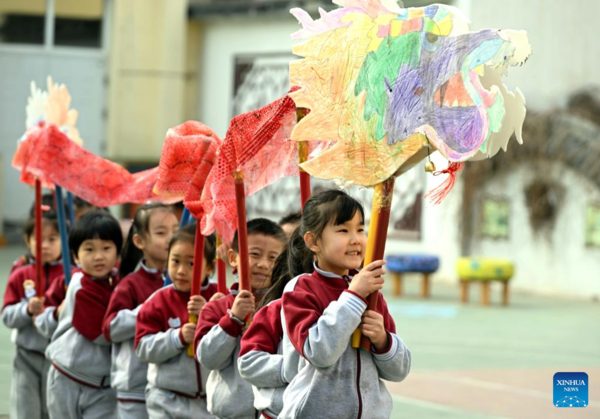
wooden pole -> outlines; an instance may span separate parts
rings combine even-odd
[[[241,173],[236,172],[235,177],[235,189],[237,213],[237,232],[240,266],[238,266],[239,280],[239,289],[244,290],[251,291],[251,286],[250,282],[249,269],[248,241],[247,234],[246,208],[245,203],[245,185]]]
[[[71,261],[68,241],[68,237],[63,193],[62,189],[59,185],[55,185],[55,195],[60,237],[61,239],[61,247],[63,267],[65,278],[65,285],[68,286],[71,278]]]
[[[226,281],[226,268],[225,261],[222,259],[217,251],[216,258],[217,279],[218,291],[220,293],[227,295],[229,292]],[[221,245],[221,239],[219,234],[216,234],[216,248],[218,250]]]
[[[375,261],[383,259],[385,251],[385,247],[387,236],[387,231],[389,224],[392,199],[395,179],[392,177],[387,180],[375,186],[375,191],[373,201],[367,246],[364,263],[364,267]],[[369,339],[365,337],[360,333],[360,328],[354,332],[352,339],[352,346],[356,348],[360,347],[365,350],[370,351],[371,343]],[[375,292],[368,296],[368,310],[376,310],[379,292]]]
[[[201,293],[202,275],[202,267],[204,259],[204,237],[201,233],[201,229],[199,225],[197,225],[195,234],[194,255],[193,273],[190,297],[202,294]],[[189,357],[194,357],[194,346],[192,342],[188,347],[187,353]],[[189,318],[189,323],[197,323],[198,319],[198,315],[190,313]]]
[[[299,168],[300,193],[301,197],[301,208],[303,211],[306,201],[310,198],[311,194],[310,175],[301,168]],[[303,141],[298,142],[298,147],[299,165],[300,165],[308,160],[308,143]],[[297,122],[300,122],[308,113],[306,108],[297,108],[296,113],[297,118]]]
[[[42,273],[42,227],[42,201],[41,182],[37,177],[35,180],[35,220],[36,256],[35,260],[36,266],[36,291],[37,297],[43,298],[46,286],[45,282],[45,278]]]

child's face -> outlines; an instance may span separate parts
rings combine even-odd
[[[85,273],[93,277],[103,277],[109,274],[116,264],[118,255],[117,249],[115,243],[109,240],[95,239],[88,239],[81,244],[76,255],[75,260],[81,267]]]
[[[53,225],[47,222],[42,222],[42,262],[46,263],[56,261],[61,255],[61,242],[59,233]],[[33,257],[37,258],[36,251],[36,243],[35,230],[32,235],[29,237],[28,246]]]
[[[193,277],[194,249],[194,245],[189,242],[182,241],[174,244],[171,249],[168,262],[168,272],[177,290],[184,292],[190,291]],[[201,278],[204,278],[209,273],[207,267],[206,261],[203,257],[202,266],[202,271]]]
[[[314,242],[309,231],[305,236],[305,240],[310,249],[316,254],[319,267],[324,270],[341,275],[347,275],[349,270],[358,269],[360,268],[364,259],[367,241],[367,237],[364,228],[364,222],[358,210],[352,219],[340,225],[334,225],[330,223],[324,229],[321,237]]]
[[[284,244],[278,238],[257,233],[248,235],[249,270],[250,272],[250,284],[253,289],[264,289],[271,286],[271,275],[274,264],[278,257],[283,252]],[[229,261],[232,267],[239,269],[240,264],[239,253],[230,248],[229,253]]]
[[[134,237],[134,243],[139,249],[143,251],[146,262],[150,264],[154,268],[164,267],[167,262],[168,256],[168,249],[169,243],[173,235],[179,228],[179,224],[176,216],[170,211],[162,209],[158,209],[151,212],[148,222],[148,230],[145,235],[137,234]]]

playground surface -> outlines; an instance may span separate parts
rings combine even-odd
[[[412,372],[403,383],[387,383],[394,400],[393,419],[427,419],[432,418],[455,419],[487,419],[510,418],[536,419],[573,418],[600,418],[600,329],[597,324],[600,317],[600,303],[580,300],[554,298],[512,293],[509,307],[499,306],[500,290],[492,288],[492,305],[488,307],[479,306],[477,286],[472,287],[470,304],[460,305],[458,286],[432,282],[432,296],[426,300],[420,299],[418,289],[420,282],[417,278],[406,277],[403,297],[397,299],[391,295],[392,288],[389,278],[384,293],[391,313],[395,319],[398,333],[412,351]],[[584,408],[556,408],[553,403],[553,377],[556,372],[586,372],[589,377],[589,405]],[[9,405],[9,394],[14,347],[10,339],[11,331],[2,325],[0,332],[0,418],[8,417]],[[12,261],[24,253],[24,247],[10,246],[0,249],[0,286],[4,289]]]

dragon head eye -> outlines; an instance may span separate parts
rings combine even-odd
[[[437,42],[438,38],[438,35],[434,34],[435,33],[427,32],[425,38],[426,36],[426,40],[430,43],[434,43]]]

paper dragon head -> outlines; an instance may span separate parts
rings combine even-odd
[[[488,158],[505,148],[514,131],[520,143],[521,128],[525,115],[524,98],[520,91],[509,92],[501,81],[509,66],[522,65],[532,53],[524,31],[486,29],[469,32],[469,22],[457,8],[442,5],[403,9],[391,0],[336,0],[342,8],[328,12],[320,10],[321,18],[313,21],[303,9],[292,9],[292,13],[304,27],[291,37],[306,40],[293,48],[293,52],[304,58],[290,64],[290,83],[302,88],[291,95],[298,106],[312,110],[295,128],[291,138],[300,141],[319,140],[332,142],[332,146],[302,166],[310,174],[321,178],[342,180],[349,183],[371,186],[411,168],[426,156],[429,148],[436,149],[451,162]]]

